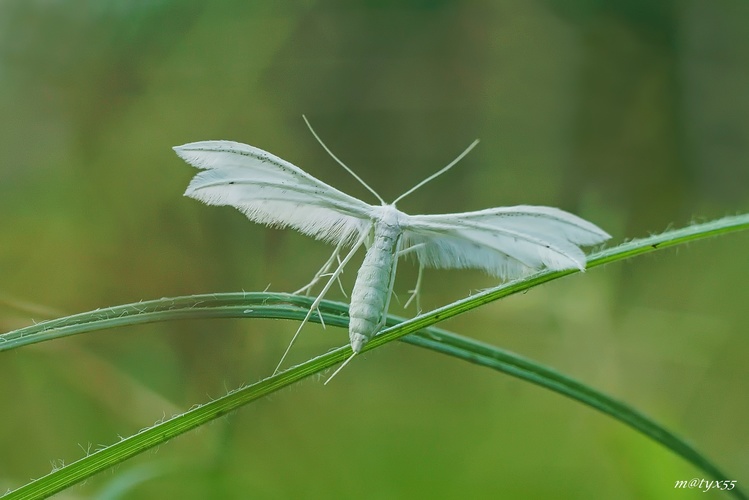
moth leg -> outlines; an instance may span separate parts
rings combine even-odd
[[[337,282],[339,286],[339,288],[344,297],[348,298],[348,294],[346,292],[340,279],[340,274],[344,274],[344,270],[342,270],[337,278]],[[341,266],[342,261],[338,255],[335,256],[338,262],[338,265]],[[332,275],[332,273],[325,272],[325,273],[321,275],[326,277]]]
[[[393,294],[394,284],[396,275],[398,260],[396,253],[396,258],[393,259],[393,264],[391,268],[389,282],[387,297],[380,321],[375,331],[379,332],[385,325],[387,320],[387,315],[389,308],[390,301]]]
[[[304,293],[308,296],[312,287],[317,284],[320,279],[324,276],[326,276],[332,264],[337,259],[340,265],[339,255],[344,243],[342,240],[336,247],[333,253],[315,275],[309,284],[292,293],[296,295]]]
[[[339,256],[341,250],[344,243],[342,240],[336,247],[334,251],[325,263],[315,275],[310,283],[293,293],[295,295],[301,294],[303,291],[307,297],[313,286],[323,277],[330,276],[329,270],[334,261],[337,260],[340,267],[341,260]],[[317,313],[321,323],[325,328],[325,324],[322,316],[318,309]],[[343,288],[340,278],[337,279],[341,290],[345,297],[347,296]]]
[[[341,292],[344,296],[344,297],[348,298],[348,296],[346,292],[340,279],[340,274],[337,279],[338,284]],[[340,267],[341,261],[340,257],[337,256],[337,259]],[[342,269],[341,274],[343,274],[343,270]]]
[[[363,243],[371,230],[371,226],[365,229],[360,236],[349,253],[344,258],[334,273],[333,273],[321,292],[314,301],[297,330],[273,373],[275,375],[279,370],[281,365],[285,359],[302,329],[306,324],[314,311],[317,311],[320,316],[318,306],[332,285],[342,272],[344,267]]]
[[[424,247],[425,245],[424,243],[420,243],[415,245],[414,245],[407,248],[403,250],[399,250],[397,254],[398,258],[420,248]]]
[[[375,330],[378,334],[386,323],[390,300],[393,291],[398,261],[396,253],[396,258],[393,259],[393,264],[391,268],[389,283],[389,288],[385,305],[379,322]],[[359,353],[355,351],[344,361],[324,383],[325,386]]]
[[[414,289],[410,291],[411,295],[403,307],[406,309],[415,298],[416,304],[417,314],[421,312],[420,299],[420,290],[422,282],[423,270],[423,266],[420,262],[417,278],[416,284]]]
[[[355,351],[351,356],[344,361],[338,369],[336,369],[332,375],[325,381],[323,385],[327,385],[357,354]]]
[[[404,306],[406,309],[415,298],[416,304],[417,313],[421,313],[420,298],[420,290],[422,281],[423,269],[423,265],[420,260],[419,264],[419,268],[416,285],[414,289],[409,291],[411,294]],[[412,246],[404,250],[399,251],[398,255],[399,257],[413,251],[425,246],[424,242]]]

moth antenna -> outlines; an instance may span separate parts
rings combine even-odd
[[[432,180],[446,172],[450,169],[469,153],[479,142],[477,138],[461,154],[445,167],[423,180],[413,187],[401,195],[392,202],[392,206],[405,197]]]
[[[353,352],[351,356],[344,361],[341,365],[324,383],[324,385],[327,385],[344,367],[355,357],[357,353]]]
[[[310,131],[319,143],[330,156],[359,182],[368,190],[380,201],[382,205],[386,205],[386,203],[381,196],[362,179],[351,169],[343,163],[340,159],[336,157],[315,132],[305,115],[302,115],[303,118]]]

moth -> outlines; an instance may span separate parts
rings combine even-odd
[[[423,268],[461,269],[466,268],[480,269],[505,281],[544,268],[559,270],[574,268],[585,270],[586,257],[580,247],[600,243],[610,238],[609,234],[590,222],[558,208],[525,205],[493,208],[461,213],[410,215],[398,209],[396,204],[414,191],[450,169],[476,146],[477,140],[448,165],[388,203],[331,152],[310,126],[312,133],[327,152],[377,198],[381,205],[372,205],[336,189],[277,156],[255,147],[233,141],[206,141],[189,143],[173,148],[180,158],[201,170],[190,183],[184,195],[211,205],[226,205],[235,207],[255,222],[281,228],[291,227],[304,234],[336,245],[335,251],[309,284],[296,292],[308,291],[326,275],[329,279],[313,303],[277,367],[276,372],[302,328],[358,249],[365,245],[366,253],[351,291],[349,337],[353,354],[333,375],[339,372],[385,324],[399,259],[404,254],[412,254],[420,265],[417,283],[409,302],[418,295]],[[340,255],[343,248],[351,248],[341,260]],[[337,261],[338,267],[330,274],[330,270]]]

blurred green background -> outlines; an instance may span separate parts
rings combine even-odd
[[[252,224],[235,209],[208,207],[181,196],[195,170],[178,159],[170,147],[197,140],[230,139],[265,148],[352,195],[374,203],[372,197],[324,153],[300,119],[304,112],[333,151],[389,200],[449,162],[476,137],[483,142],[453,170],[398,204],[408,213],[453,212],[524,203],[557,206],[591,220],[614,235],[613,243],[749,209],[749,3],[742,1],[438,1],[260,2],[3,0],[0,11],[0,332],[74,312],[168,296],[219,291],[293,291],[307,282],[333,249],[301,235]],[[403,344],[394,344],[357,359],[329,387],[311,379],[62,493],[59,498],[85,498],[125,488],[124,498],[693,498],[696,492],[674,491],[675,480],[703,477],[693,467],[628,428],[581,405],[506,376]],[[748,235],[738,233],[575,275],[474,311],[441,325],[539,360],[639,408],[690,441],[749,489]],[[271,372],[297,325],[291,321],[211,321],[165,323],[94,333],[12,351],[0,356],[0,491],[20,485],[101,446]],[[422,306],[431,309],[497,283],[479,272],[427,271]],[[348,342],[346,331],[309,326],[291,353],[294,363]],[[402,264],[395,288],[402,300],[415,281],[414,265]],[[412,315],[395,301],[390,312]],[[356,272],[353,265],[345,275],[349,288]]]

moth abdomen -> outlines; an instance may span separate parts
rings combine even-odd
[[[375,224],[373,243],[367,251],[363,262],[358,272],[351,296],[349,314],[350,312],[349,334],[352,348],[356,353],[382,328],[392,287],[398,242],[401,234],[401,229],[397,223],[397,211],[393,208],[395,221],[386,216],[383,220],[377,220]]]

